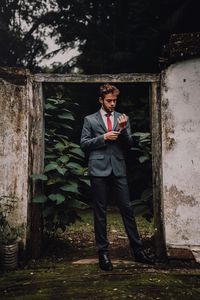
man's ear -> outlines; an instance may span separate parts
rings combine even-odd
[[[103,104],[103,100],[100,96],[99,98],[99,101],[101,105]]]

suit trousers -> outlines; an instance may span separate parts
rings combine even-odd
[[[139,236],[133,212],[133,208],[130,201],[129,191],[127,179],[126,177],[116,177],[113,173],[109,176],[103,177],[91,177],[91,184],[94,214],[94,222],[95,236],[97,248],[99,252],[107,252],[109,244],[107,237],[107,222],[106,213],[108,201],[110,190],[114,193],[114,198],[118,207],[120,211],[126,232],[129,239],[130,245],[134,253],[136,253],[142,249],[142,243]]]

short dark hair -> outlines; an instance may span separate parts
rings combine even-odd
[[[110,93],[115,94],[118,96],[119,94],[120,93],[118,88],[113,85],[112,85],[108,83],[101,85],[99,89],[99,95],[101,99],[104,99],[105,95]]]

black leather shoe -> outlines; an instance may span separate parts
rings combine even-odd
[[[146,264],[155,264],[155,261],[149,257],[148,256],[142,249],[141,251],[140,251],[135,254],[134,253],[135,260],[136,262],[140,262]]]
[[[107,271],[111,271],[113,270],[113,266],[110,259],[108,254],[106,253],[100,253],[99,256],[99,265],[102,270]]]

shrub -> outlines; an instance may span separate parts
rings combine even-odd
[[[59,229],[64,231],[67,225],[74,222],[78,218],[77,209],[83,209],[88,206],[81,200],[80,188],[84,185],[91,185],[85,175],[87,170],[82,165],[84,158],[84,154],[78,144],[74,143],[72,139],[75,120],[74,113],[71,112],[73,108],[79,104],[73,102],[68,98],[58,97],[56,98],[50,98],[46,99],[45,112],[46,129],[45,134],[45,165],[43,174],[33,174],[32,177],[35,180],[39,180],[43,181],[44,187],[44,193],[33,198],[33,202],[43,204],[44,229],[50,233],[54,233]]]

